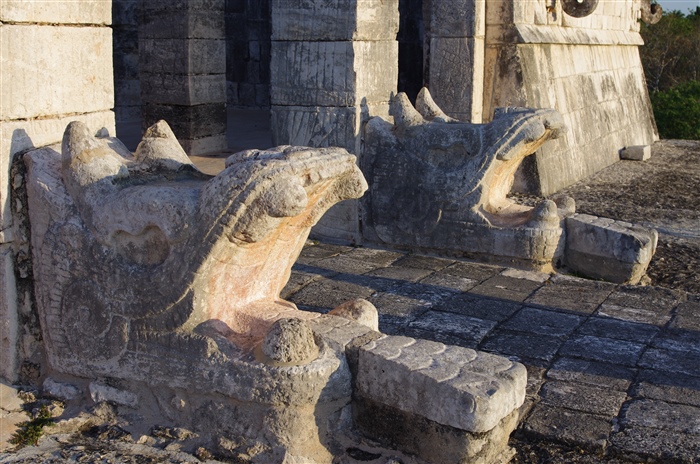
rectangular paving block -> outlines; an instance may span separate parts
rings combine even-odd
[[[112,65],[112,29],[107,27],[86,27],[19,25],[1,25],[0,30],[0,59],[3,75],[0,104],[2,119],[27,119],[73,113],[80,114],[110,110],[114,105],[114,91]]]
[[[388,336],[368,344],[360,349],[358,372],[356,382],[357,394],[395,409],[420,416],[437,423],[476,433],[489,431],[524,402],[527,374],[524,366],[502,357],[461,347],[449,346],[434,342],[404,337]]]
[[[613,221],[584,214],[577,214],[566,219],[566,261],[569,268],[589,277],[598,278],[617,283],[629,283],[636,284],[642,277],[656,249],[659,234],[653,229],[649,229],[619,221]]]
[[[304,40],[332,41],[337,40],[395,40],[399,25],[398,0],[347,0],[330,2],[326,0],[273,0],[272,5],[272,20],[273,40],[297,41]]]

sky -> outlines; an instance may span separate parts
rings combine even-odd
[[[700,0],[656,0],[662,7],[664,11],[678,10],[684,13],[688,13],[688,10],[694,11],[696,6],[700,6]]]

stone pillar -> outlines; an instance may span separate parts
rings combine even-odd
[[[449,116],[474,123],[482,123],[484,66],[485,15],[486,11],[485,0],[425,0],[423,5],[425,26],[425,76],[426,84],[436,102]]]
[[[12,169],[13,159],[31,148],[59,142],[68,123],[75,120],[85,122],[93,133],[104,127],[114,136],[114,93],[112,67],[111,0],[32,2],[24,0],[3,0],[0,4],[0,343],[0,377],[10,382],[31,380],[32,369],[28,369],[40,354],[36,337],[38,327],[31,304],[32,283],[30,266],[26,265],[29,249],[27,231],[24,227],[26,208],[22,195],[23,181],[21,170]],[[20,370],[26,375],[20,380]]]
[[[227,148],[226,135],[226,70],[225,17],[224,0],[142,0],[139,30],[139,69],[141,85],[142,113],[142,123],[144,130],[161,118],[166,120],[187,153],[193,155],[220,151]]]
[[[361,152],[361,130],[369,115],[388,115],[390,97],[396,93],[398,74],[398,0],[349,0],[340,2],[285,0],[273,0],[272,9],[271,120],[274,143],[320,147],[339,146],[359,156]],[[312,232],[317,237],[352,243],[359,243],[359,207],[356,199],[339,204],[328,212]]]

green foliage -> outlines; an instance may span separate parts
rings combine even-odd
[[[43,427],[53,425],[53,420],[48,407],[44,405],[41,407],[37,417],[29,421],[22,422],[18,424],[19,428],[10,438],[9,443],[16,445],[20,448],[30,445],[36,445],[43,434]]]
[[[670,139],[685,139],[700,140],[700,80],[692,80],[673,87],[668,90],[655,92],[650,94],[654,115],[661,138]]]
[[[651,25],[646,25],[642,23],[640,32],[646,44],[640,48],[640,53],[649,91],[653,92],[667,90],[676,85],[691,80],[700,80],[700,7],[693,13],[686,15],[678,11],[665,12],[658,23]]]

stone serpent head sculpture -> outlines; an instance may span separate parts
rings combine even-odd
[[[224,171],[214,177],[201,173],[189,160],[166,123],[162,121],[149,128],[133,156],[116,138],[94,138],[83,123],[72,122],[65,131],[60,154],[53,148],[37,150],[26,156],[37,299],[44,322],[49,357],[80,372],[88,364],[120,360],[137,341],[172,334],[188,338],[201,326],[214,323],[236,345],[246,349],[259,342],[274,321],[283,317],[315,317],[278,298],[312,226],[330,206],[341,200],[360,197],[367,187],[354,156],[339,148],[315,149],[284,146],[262,151],[249,150],[228,157]]]
[[[457,121],[445,115],[433,101],[426,88],[419,93],[415,109],[402,92],[397,95],[392,104],[393,124],[381,118],[372,118],[366,127],[363,169],[370,184],[369,194],[366,198],[367,239],[402,248],[447,252],[454,255],[491,255],[543,264],[552,261],[561,233],[560,220],[555,202],[546,200],[534,208],[515,204],[507,196],[511,190],[515,173],[524,158],[533,153],[548,140],[559,137],[565,128],[559,112],[548,109],[504,108],[498,110],[489,124],[473,124]]]

